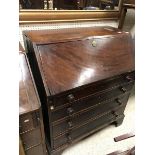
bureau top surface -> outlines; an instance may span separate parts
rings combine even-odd
[[[29,69],[26,58],[25,54],[21,53],[19,53],[19,114],[22,114],[30,112],[38,109],[39,107],[40,109],[40,105],[39,101],[34,85],[30,70]]]
[[[130,35],[117,29],[113,28],[100,28],[92,28],[72,30],[62,31],[49,31],[48,35],[46,36],[47,31],[36,32],[29,32],[27,36],[30,40],[40,42],[37,46],[37,51],[35,47],[35,54],[39,57],[38,61],[40,61],[40,70],[43,76],[43,80],[45,85],[47,94],[52,95],[58,94],[62,92],[88,84],[101,80],[105,79],[124,73],[134,70],[133,43]],[[69,38],[69,41],[63,40],[63,38],[59,38],[59,36],[65,36],[65,38]],[[77,33],[68,33],[69,32],[74,31]],[[61,39],[62,39],[62,42],[56,42]],[[58,33],[58,36],[54,35]]]
[[[87,38],[97,36],[95,37],[104,36],[110,36],[118,34],[124,34],[128,32],[125,32],[119,30],[119,29],[107,26],[105,27],[92,27],[74,28],[67,29],[51,30],[41,30],[25,31],[24,33],[33,43],[40,44],[62,42],[71,40],[71,41],[80,39],[79,40]]]

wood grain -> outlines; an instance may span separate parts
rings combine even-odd
[[[40,57],[40,62],[41,66],[40,70],[44,76],[44,80],[48,88],[47,89],[49,94],[53,95],[91,83],[101,80],[130,71],[134,70],[134,65],[132,41],[131,36],[125,32],[121,32],[113,28],[108,27],[104,28],[93,28],[73,30],[53,31],[39,31],[41,32],[33,31],[25,33],[25,34],[30,40],[38,46],[36,51]],[[92,44],[94,40],[97,45],[93,48]],[[113,36],[116,35],[116,37]]]
[[[35,87],[32,77],[30,69],[28,66],[26,59],[26,55],[24,53],[20,53],[19,56],[19,87],[19,113],[22,114],[39,109],[41,105],[40,104],[39,98],[37,93]]]

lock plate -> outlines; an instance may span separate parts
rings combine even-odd
[[[95,47],[97,46],[97,43],[94,39],[92,42],[92,46]]]

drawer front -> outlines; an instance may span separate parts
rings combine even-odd
[[[28,148],[41,143],[42,141],[41,132],[40,128],[37,128],[33,130],[22,134],[20,134],[22,142],[23,142],[23,145],[24,149],[28,149]]]
[[[101,116],[100,116],[97,118],[95,118],[90,121],[84,125],[74,130],[70,130],[69,132],[64,135],[62,135],[56,138],[54,138],[54,149],[58,149],[57,148],[67,144],[73,143],[72,142],[82,136],[84,136],[84,135],[89,133],[90,132],[91,132],[104,125],[109,124],[113,122],[119,118],[119,116],[121,116],[123,114],[124,108],[122,109],[120,109],[116,111],[109,112],[108,114]]]
[[[51,123],[56,121],[57,122],[58,120],[61,121],[61,119],[65,119],[69,115],[73,115],[80,112],[80,111],[91,107],[100,102],[102,102],[110,99],[115,98],[120,95],[126,94],[127,93],[132,89],[133,85],[133,83],[132,83],[121,86],[120,86],[112,90],[110,90],[107,92],[99,93],[95,95],[93,95],[88,98],[83,99],[76,102],[74,102],[70,104],[63,108],[56,110],[51,110],[51,114],[50,119],[51,119]]]
[[[29,113],[22,115],[19,116],[19,133],[22,133],[33,129],[39,126],[40,126],[40,111],[36,111],[32,113]]]
[[[38,145],[32,148],[25,151],[25,155],[46,155],[43,147],[44,147],[43,144],[39,144],[41,145]]]
[[[104,101],[97,104],[92,107],[90,107],[92,108],[87,110],[89,111],[84,111],[77,115],[73,115],[73,116],[67,119],[62,122],[55,123],[52,128],[53,130],[53,136],[55,137],[66,132],[71,129],[73,129],[78,126],[79,126],[84,123],[88,121],[88,120],[93,118],[96,117],[96,116],[111,110],[119,106],[125,106],[127,102],[129,96],[129,92],[127,95],[124,95],[116,98],[110,101],[106,102],[104,102]]]
[[[33,117],[31,113],[27,114],[23,116],[20,116],[19,119],[19,131],[20,133],[23,132],[30,130],[34,128],[33,121]]]
[[[55,97],[52,103],[55,108],[60,106],[64,106],[66,104],[74,102],[78,100],[87,97],[85,96],[89,96],[97,92],[102,91],[108,89],[112,87],[115,87],[122,84],[123,83],[127,83],[133,81],[135,77],[134,72],[129,72],[131,73],[128,73],[113,77],[113,78],[108,79],[101,82],[98,82],[98,83],[83,87],[84,88],[79,88],[79,90],[77,89],[71,92],[64,95],[61,95],[57,97]]]

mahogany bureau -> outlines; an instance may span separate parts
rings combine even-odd
[[[132,88],[134,84],[134,62],[133,43],[130,34],[111,27],[93,27],[89,28],[68,29],[60,30],[29,31],[24,32],[24,40],[28,58],[34,77],[41,101],[42,105],[45,127],[46,139],[49,153],[53,155],[58,154],[67,147],[72,144],[112,123],[113,123],[117,126],[122,123],[124,116],[124,111]]]
[[[34,82],[31,73],[26,56],[24,53],[19,53],[19,101],[19,127],[20,137],[25,151],[25,155],[44,155],[46,154],[46,150],[44,130],[42,116],[41,106],[38,95],[37,94]]]

